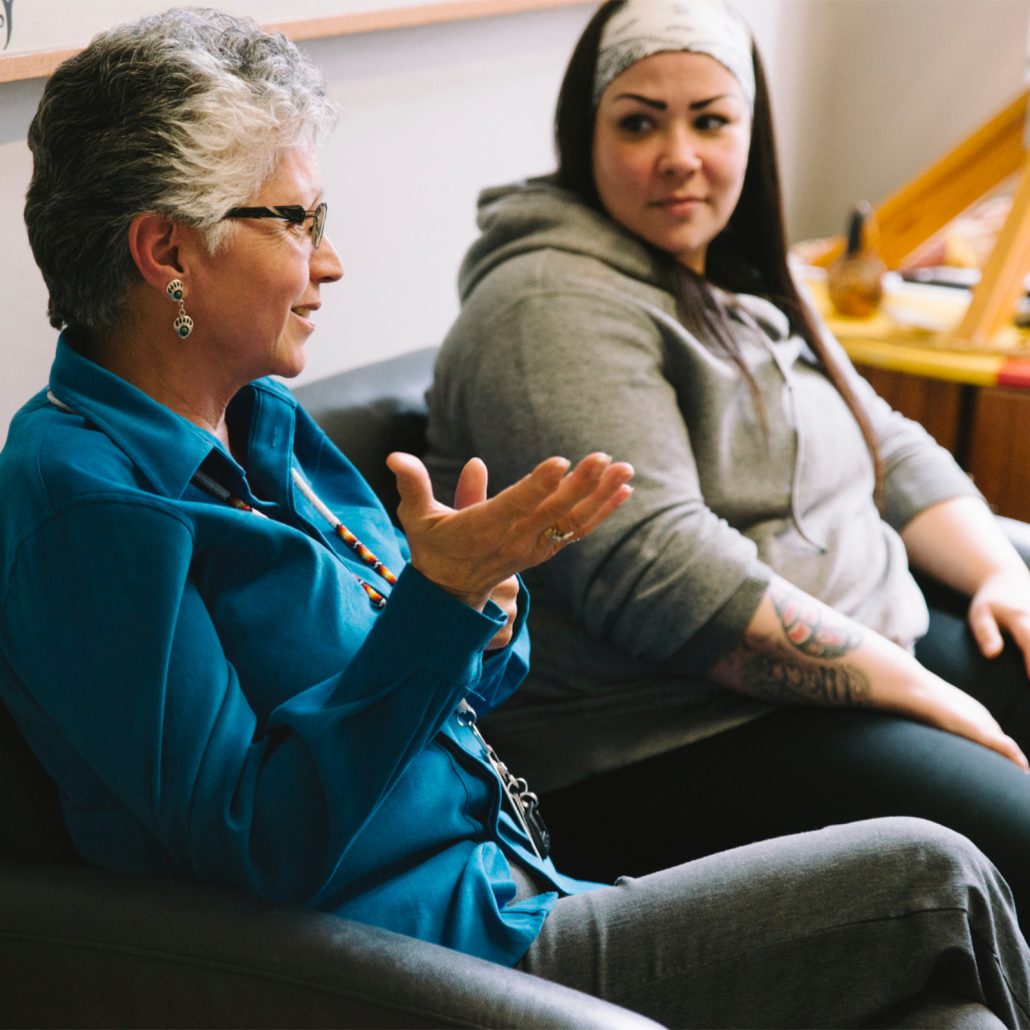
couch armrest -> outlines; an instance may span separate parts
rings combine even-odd
[[[319,913],[179,882],[129,877],[89,868],[0,863],[0,982],[4,983],[0,1022],[4,1026],[246,1027],[581,1026],[623,1028],[656,1026],[644,1017],[541,979],[404,936]]]

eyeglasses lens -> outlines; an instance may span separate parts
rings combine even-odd
[[[322,202],[314,209],[311,235],[313,247],[317,249],[320,245],[323,238],[325,227],[327,211],[327,204]]]

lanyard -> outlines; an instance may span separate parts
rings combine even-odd
[[[324,503],[294,467],[291,471],[293,481],[312,505],[326,520],[336,533],[359,558],[391,586],[397,583],[397,576],[384,564],[354,535]],[[378,608],[385,606],[386,598],[359,577],[356,577],[374,605]]]
[[[366,547],[324,503],[295,468],[291,468],[292,480],[316,510],[327,521],[334,531],[361,560],[390,585],[397,583],[397,576]],[[262,517],[266,516],[229,491],[221,484],[205,473],[198,470],[191,479],[195,484],[238,510],[251,512]],[[353,574],[375,608],[382,609],[387,604],[387,598],[361,577]]]
[[[539,812],[539,798],[530,790],[526,780],[514,775],[487,742],[476,724],[478,714],[466,700],[461,700],[456,715],[460,723],[470,729],[480,745],[488,762],[498,777],[508,809],[530,843],[536,856],[542,860],[550,853],[550,834]],[[396,583],[396,577],[335,515],[316,494],[296,469],[291,469],[294,483],[333,529],[364,562],[390,584]],[[262,513],[235,496],[206,474],[199,471],[193,477],[194,482],[234,507],[265,517]],[[387,599],[359,577],[355,576],[376,608],[384,607]]]
[[[526,780],[515,776],[486,741],[476,724],[477,714],[467,701],[462,700],[456,712],[458,720],[471,731],[483,749],[486,759],[497,775],[510,811],[539,859],[546,858],[550,850],[550,834],[539,813],[539,799],[530,789]],[[361,542],[323,502],[295,468],[290,468],[293,482],[336,533],[359,558],[390,585],[397,583],[397,576]],[[198,469],[190,479],[193,483],[235,509],[266,518],[265,514],[234,495],[219,482]],[[353,574],[375,608],[382,609],[388,600],[361,577]],[[48,390],[46,399],[56,407],[69,412],[73,410]]]
[[[359,558],[391,586],[397,582],[397,576],[384,564],[334,515],[295,468],[291,468],[292,480],[322,517],[326,519],[334,531]],[[238,510],[250,512],[261,517],[268,517],[234,495],[216,480],[199,469],[190,479],[196,485]],[[361,577],[353,574],[375,608],[381,609],[386,606],[387,598]],[[63,411],[72,412],[72,408],[61,401],[49,388],[46,394],[48,402]]]
[[[476,724],[478,715],[467,700],[461,700],[456,713],[459,722],[469,728],[483,749],[485,757],[499,778],[510,811],[530,843],[536,856],[541,860],[547,857],[550,851],[550,834],[539,812],[539,798],[530,790],[526,779],[515,776],[487,742]]]
[[[509,810],[540,860],[546,858],[550,850],[550,834],[539,812],[539,798],[530,790],[526,780],[514,775],[487,742],[476,725],[477,713],[466,700],[461,700],[456,713],[459,722],[469,728],[481,746],[488,762],[498,777]],[[313,506],[332,528],[363,561],[391,585],[396,582],[396,577],[335,515],[316,494],[296,469],[291,469],[293,481]],[[199,469],[192,481],[235,508],[266,517]],[[355,576],[376,608],[383,608],[388,600],[360,577]]]

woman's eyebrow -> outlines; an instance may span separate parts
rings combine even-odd
[[[663,111],[668,109],[667,102],[635,93],[628,92],[617,95],[614,100],[632,100],[656,110]],[[691,102],[689,106],[689,110],[698,110],[708,106],[722,99],[732,96],[729,92]]]
[[[667,109],[667,103],[663,101],[647,97],[639,94],[631,93],[622,93],[613,99],[618,100],[628,99],[636,101],[657,110],[663,111]]]
[[[733,93],[720,94],[704,99],[692,102],[688,107],[692,110],[697,110],[710,105],[720,100],[732,97]]]

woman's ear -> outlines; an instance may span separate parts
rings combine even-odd
[[[153,212],[146,212],[136,216],[129,225],[128,242],[130,253],[143,279],[148,283],[163,290],[170,280],[183,277],[186,272],[195,232],[183,226],[166,216]]]

